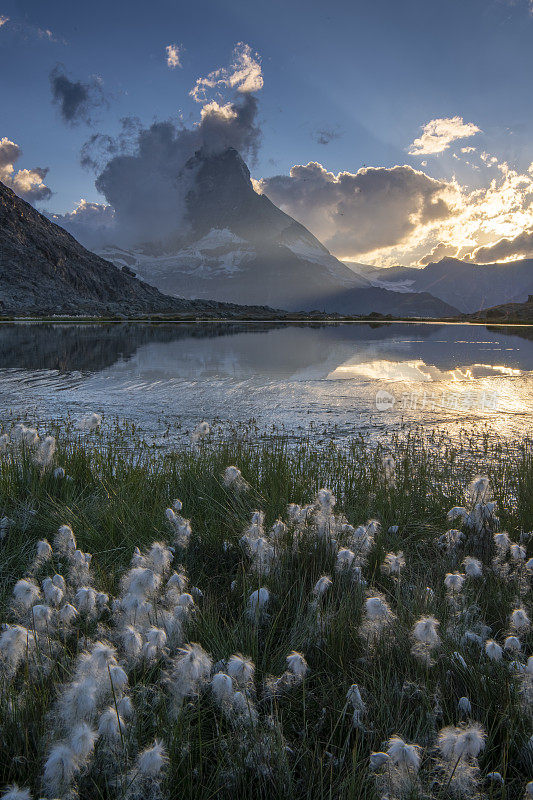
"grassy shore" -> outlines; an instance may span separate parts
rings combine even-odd
[[[250,436],[212,437],[164,454],[143,445],[131,428],[120,428],[113,435],[58,433],[54,458],[40,464],[38,444],[8,441],[0,458],[0,517],[4,517],[0,550],[0,620],[27,631],[15,656],[0,637],[0,789],[13,782],[30,790],[32,798],[292,798],[469,797],[522,798],[533,773],[533,675],[526,670],[533,639],[528,623],[513,610],[531,611],[530,531],[533,527],[533,441],[502,442],[489,435],[475,442],[412,434],[375,447],[355,438],[348,446]],[[26,600],[13,589],[21,577],[43,590],[43,580],[59,573],[67,580],[62,592]],[[438,747],[439,731],[453,725],[451,752]],[[229,465],[237,466],[246,485],[222,479]],[[77,542],[77,561],[65,532],[57,537],[59,526],[70,526]],[[484,482],[464,491],[479,473],[489,477],[494,509]],[[450,523],[446,513],[456,505],[471,515]],[[37,542],[48,539],[54,552],[36,559]],[[503,649],[501,656],[486,654],[486,640],[495,640]],[[149,587],[132,575],[132,566],[152,575]],[[433,620],[422,638],[413,629],[421,618]],[[482,562],[480,578],[463,561],[469,556]],[[79,613],[69,622],[60,613],[68,601]],[[445,586],[446,574],[460,574],[462,585]],[[174,553],[150,548],[154,541],[174,546]],[[465,734],[480,745],[461,750]],[[500,531],[508,531],[510,543],[492,538]],[[61,767],[49,763],[63,746]],[[131,643],[131,628],[139,637],[141,651]],[[250,663],[227,660],[239,653],[250,659]],[[115,685],[119,665],[128,676]],[[286,661],[292,650],[306,658]],[[442,534],[462,528],[462,536]]]

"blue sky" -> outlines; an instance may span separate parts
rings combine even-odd
[[[54,193],[42,206],[60,213],[71,211],[81,198],[102,203],[104,199],[94,188],[94,175],[80,166],[79,155],[83,143],[95,132],[117,134],[120,117],[135,115],[145,124],[180,116],[188,126],[199,119],[199,106],[188,94],[197,78],[229,63],[236,42],[246,42],[261,62],[264,85],[258,96],[262,142],[252,172],[256,178],[287,175],[293,165],[317,161],[328,171],[357,173],[363,166],[388,168],[406,164],[440,181],[457,181],[464,192],[489,186],[495,168],[458,154],[458,147],[470,144],[523,175],[533,160],[533,118],[533,18],[527,1],[482,0],[338,2],[244,2],[233,0],[189,4],[163,1],[118,3],[95,0],[90,4],[66,2],[5,2],[0,3],[0,16],[9,19],[0,29],[0,72],[2,79],[0,134],[23,149],[16,168],[47,167],[46,183]],[[49,74],[59,62],[72,80],[88,81],[98,75],[108,104],[97,109],[92,124],[66,125],[52,101]],[[459,118],[478,127],[481,132],[427,157],[408,154],[409,147],[429,120]],[[166,64],[165,46],[178,44],[181,67],[170,69]],[[328,144],[319,144],[320,130],[334,133]],[[360,255],[354,249],[337,254],[351,258]],[[291,210],[289,196],[276,200]],[[501,228],[514,237],[519,228]]]

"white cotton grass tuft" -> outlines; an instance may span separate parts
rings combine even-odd
[[[40,443],[34,459],[36,464],[42,468],[43,470],[47,468],[51,465],[56,449],[56,439],[52,436],[46,436]]]
[[[464,559],[463,564],[465,574],[469,577],[475,578],[482,577],[483,571],[483,567],[481,561],[474,557],[469,556]]]
[[[91,431],[95,431],[101,426],[102,420],[102,415],[98,413],[94,412],[83,417],[78,421],[77,426],[79,430]]]
[[[452,593],[458,593],[462,590],[464,583],[464,575],[460,573],[447,573],[444,579],[444,584],[447,590]]]
[[[392,613],[388,604],[382,597],[375,596],[373,597],[369,597],[365,602],[365,612],[368,618],[372,621],[385,621],[390,618]]]
[[[234,694],[233,683],[232,679],[228,674],[221,672],[217,672],[211,680],[211,689],[217,703],[221,705],[232,702]]]
[[[466,508],[457,506],[449,510],[447,516],[448,521],[452,522],[458,519],[464,520],[468,515]]]
[[[464,696],[459,699],[458,704],[458,708],[459,712],[465,715],[471,714],[472,709],[470,701],[468,697]]]
[[[346,701],[351,706],[353,711],[352,716],[352,720],[354,727],[361,727],[361,720],[366,711],[366,707],[361,695],[361,693],[358,685],[354,683],[349,688],[346,695]]]
[[[485,644],[485,652],[488,658],[494,661],[498,661],[502,659],[503,650],[501,646],[494,640],[488,640]]]
[[[16,582],[13,591],[13,596],[15,605],[24,611],[28,611],[31,607],[41,599],[41,591],[38,585],[31,579],[21,579]]]
[[[7,787],[1,796],[0,800],[31,800],[31,793],[29,789],[24,789],[20,788],[16,783],[12,785]]]
[[[235,466],[228,466],[223,473],[223,482],[224,486],[238,492],[243,492],[249,490],[250,486],[243,477],[240,470]]]
[[[42,631],[49,627],[52,621],[52,609],[46,604],[36,604],[31,609],[32,623],[37,631]]]
[[[145,749],[139,756],[137,762],[138,771],[143,777],[158,778],[169,760],[165,748],[162,742],[156,740],[152,746]]]
[[[66,743],[60,742],[53,746],[45,763],[43,778],[43,783],[47,791],[52,797],[63,796],[67,791],[78,769],[78,764],[74,751]]]
[[[504,555],[509,550],[510,546],[510,541],[509,536],[507,532],[500,532],[493,535],[493,540],[496,547],[500,555]]]
[[[491,494],[490,479],[485,475],[478,475],[473,478],[468,487],[466,493],[466,498],[468,503],[473,506],[480,503],[483,504],[487,504],[491,499]]]
[[[354,551],[348,548],[341,548],[338,552],[336,558],[335,567],[335,571],[339,573],[345,573],[349,571],[354,563],[355,559],[355,555]]]
[[[68,626],[72,624],[78,615],[78,612],[74,605],[67,603],[63,605],[59,611],[59,617],[60,621],[64,626]]]
[[[247,614],[249,618],[256,619],[264,615],[270,601],[270,593],[266,587],[260,587],[260,588],[251,593],[248,599],[247,608]]]
[[[364,605],[363,621],[361,627],[361,635],[368,640],[369,644],[375,644],[386,629],[390,627],[395,617],[388,604],[382,596],[376,595],[366,599]]]
[[[406,768],[416,773],[419,768],[421,760],[420,754],[421,750],[420,746],[416,744],[408,744],[400,736],[394,736],[389,739],[388,743],[387,753],[391,761],[397,766]]]
[[[115,707],[110,706],[101,713],[98,723],[98,736],[109,742],[115,742],[122,738],[123,732],[125,728],[124,720],[120,716]]]
[[[0,673],[5,672],[10,679],[15,674],[18,668],[24,661],[27,654],[32,648],[35,642],[33,634],[23,626],[19,625],[13,625],[4,629],[0,635]]]
[[[510,546],[510,552],[511,558],[515,561],[520,562],[524,562],[526,559],[527,552],[526,548],[522,545],[515,543]]]
[[[58,553],[62,555],[68,556],[76,550],[76,540],[72,528],[68,525],[63,525],[59,527],[54,539],[54,546]]]
[[[528,631],[531,626],[531,622],[529,617],[526,611],[522,608],[517,608],[512,611],[510,618],[510,626],[512,630],[523,633]]]
[[[44,539],[37,542],[36,549],[36,560],[39,564],[47,561],[51,559],[53,555],[53,551],[51,546],[47,540]]]
[[[178,547],[185,548],[188,546],[192,531],[190,520],[185,518],[177,511],[176,507],[165,509],[165,515],[174,532],[174,539],[173,544]],[[174,505],[175,507],[178,501],[174,501]]]
[[[47,577],[42,582],[42,586],[45,602],[52,607],[56,607],[60,605],[63,599],[64,595],[63,589],[55,584],[54,583],[51,577]]]
[[[77,591],[74,598],[74,603],[79,613],[89,617],[93,616],[96,611],[96,592],[91,586],[82,586]]]
[[[288,669],[296,678],[301,679],[305,678],[305,677],[309,671],[309,667],[305,658],[302,654],[296,651],[292,651],[287,657],[286,661]]]
[[[480,752],[484,749],[485,745],[486,735],[482,727],[479,723],[472,723],[468,725],[456,727],[448,726],[440,731],[438,737],[438,746],[445,758],[463,759],[464,758],[477,758]]]
[[[514,635],[508,635],[504,641],[504,649],[513,652],[517,652],[521,651],[521,643],[518,637]]]
[[[430,649],[432,649],[439,646],[441,641],[438,633],[439,621],[435,618],[431,616],[424,616],[415,622],[412,631],[412,636],[416,643],[423,645]]]
[[[325,575],[318,579],[313,589],[313,595],[316,597],[323,597],[326,592],[332,584],[332,580],[329,576]]]
[[[87,723],[83,722],[75,726],[70,737],[70,746],[77,759],[83,761],[89,758],[93,751],[97,734]]]
[[[173,661],[172,668],[168,681],[168,685],[173,698],[175,712],[179,714],[184,698],[195,696],[210,677],[213,663],[208,653],[197,643],[190,643],[179,649],[177,654]]]
[[[385,765],[390,759],[389,753],[379,752],[372,752],[370,755],[370,769],[374,771],[379,769]]]
[[[381,568],[383,573],[395,577],[399,577],[402,570],[406,563],[403,553],[401,551],[397,553],[391,552],[387,553]]]
[[[227,663],[227,673],[237,684],[241,688],[247,688],[253,683],[255,670],[255,666],[252,660],[238,653],[231,656]]]
[[[209,423],[207,421],[203,421],[198,424],[191,435],[191,439],[193,443],[196,443],[202,439],[206,438],[210,433],[211,431]]]

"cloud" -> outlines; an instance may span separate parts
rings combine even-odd
[[[52,94],[52,100],[59,108],[63,121],[71,125],[75,125],[81,122],[92,124],[92,115],[95,109],[107,103],[103,92],[100,78],[93,76],[86,82],[70,80],[67,76],[63,65],[59,64],[51,72],[49,77]]]
[[[0,139],[0,180],[22,198],[27,201],[33,203],[45,200],[51,197],[52,191],[43,183],[49,169],[45,168],[22,169],[15,170],[14,163],[23,155],[20,147],[6,137]]]
[[[330,129],[318,129],[313,133],[313,138],[318,144],[327,145],[333,140],[340,138],[342,134],[338,130]]]
[[[181,58],[180,47],[175,44],[170,44],[165,48],[166,54],[166,62],[168,67],[172,69],[182,66],[180,59]]]
[[[476,147],[472,146],[461,147],[461,153],[466,154],[468,154],[476,151]]]
[[[452,185],[434,179],[406,165],[389,168],[362,167],[357,173],[343,172],[336,174],[329,172],[318,162],[311,162],[306,165],[295,165],[288,176],[280,175],[261,180],[258,186],[271,200],[306,226],[339,257],[356,257],[375,250],[400,244],[418,228],[448,217],[452,214],[456,191]]]
[[[107,205],[100,207],[80,206],[69,215],[62,215],[62,224],[85,244],[95,247],[95,241],[128,245],[144,241],[164,240],[185,235],[188,228],[186,197],[194,185],[198,164],[193,158],[199,150],[207,156],[218,154],[233,146],[244,158],[255,159],[262,134],[257,121],[258,102],[251,90],[243,91],[243,86],[250,86],[249,76],[228,79],[227,86],[232,89],[232,97],[204,101],[197,123],[188,128],[171,120],[156,122],[146,129],[136,118],[123,118],[120,134],[115,138],[101,133],[92,135],[81,150],[81,163],[97,172],[96,189],[106,197]],[[246,45],[237,45],[237,52],[251,53]],[[218,76],[226,71],[217,70]],[[235,72],[233,63],[231,75]]]
[[[249,45],[241,42],[235,46],[233,53],[233,62],[229,68],[221,68],[209,73],[207,77],[198,78],[190,93],[196,102],[205,102],[208,90],[218,88],[230,88],[244,94],[258,92],[263,86],[263,80],[261,64],[258,54],[253,52]]]
[[[55,223],[69,230],[72,235],[89,247],[98,247],[110,233],[114,233],[115,227],[115,212],[111,206],[81,199],[79,203],[72,212],[65,214],[58,214],[48,213],[47,216]]]
[[[414,155],[430,155],[440,153],[448,149],[451,143],[457,140],[470,137],[480,132],[480,129],[474,123],[465,123],[462,117],[457,116],[450,118],[440,118],[429,121],[423,128],[421,137],[415,139],[408,149],[409,154]]]
[[[493,244],[477,248],[469,255],[469,259],[477,263],[492,263],[500,261],[504,261],[515,260],[521,258],[528,258],[533,256],[533,228],[531,229],[522,231],[513,238],[503,238]]]
[[[9,17],[1,15],[0,16],[0,28],[3,26],[8,22],[9,22]]]

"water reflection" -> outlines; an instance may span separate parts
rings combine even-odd
[[[461,392],[497,393],[500,399],[492,409],[492,421],[501,414],[521,416],[529,422],[533,407],[533,328],[497,327],[434,324],[286,324],[251,323],[123,324],[72,324],[68,325],[0,324],[0,408],[18,410],[34,405],[40,415],[57,416],[67,411],[94,410],[126,416],[148,425],[163,419],[187,424],[217,417],[234,421],[254,418],[266,425],[306,426],[311,422],[333,422],[351,431],[356,426],[388,424],[410,416],[398,399],[429,385],[443,397],[453,397],[454,387],[461,387]],[[425,403],[423,418],[429,425],[458,413],[459,402],[430,411]],[[398,398],[389,415],[376,415],[376,393],[381,386]],[[486,414],[471,403],[464,407],[472,414]],[[419,402],[410,417],[422,419]]]
[[[63,373],[75,371],[95,373],[111,370],[159,374],[163,377],[189,377],[265,375],[290,377],[294,380],[364,378],[371,380],[408,381],[470,380],[492,375],[516,376],[533,370],[533,341],[522,337],[529,329],[512,328],[490,329],[480,326],[409,324],[277,324],[273,323],[125,324],[81,324],[45,325],[29,323],[0,325],[0,369],[51,370]]]

